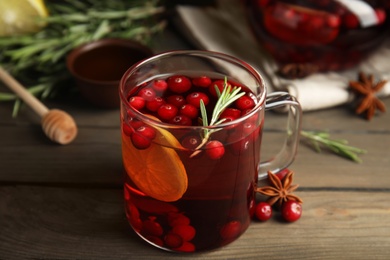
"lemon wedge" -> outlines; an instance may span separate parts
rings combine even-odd
[[[39,21],[39,17],[47,17],[48,13],[47,9],[43,0],[0,0],[0,37],[17,35],[29,33],[33,33],[39,31],[45,24]]]

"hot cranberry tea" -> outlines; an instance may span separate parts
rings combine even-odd
[[[255,94],[247,87],[232,79],[221,76],[204,76],[208,74],[189,75],[176,74],[154,77],[133,88],[127,96],[129,110],[122,112],[122,149],[125,171],[125,191],[126,215],[131,226],[144,240],[158,247],[168,250],[182,252],[192,252],[213,249],[224,245],[234,240],[246,230],[254,213],[254,188],[257,182],[261,136],[264,109],[254,113],[253,109],[258,102]]]

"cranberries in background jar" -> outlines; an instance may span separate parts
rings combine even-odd
[[[390,1],[377,0],[257,0],[247,0],[247,11],[254,32],[263,46],[275,59],[282,66],[293,64],[300,64],[309,65],[317,71],[341,70],[353,67],[363,60],[372,51],[378,48],[388,34]]]

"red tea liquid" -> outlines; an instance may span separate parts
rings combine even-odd
[[[126,173],[124,187],[127,219],[135,232],[148,242],[166,250],[182,252],[193,252],[214,249],[229,243],[239,237],[248,227],[252,216],[255,201],[254,191],[257,181],[257,170],[260,158],[260,145],[261,141],[263,110],[246,118],[242,121],[211,134],[210,140],[217,140],[223,144],[224,150],[222,157],[215,159],[208,156],[205,146],[197,150],[192,142],[199,142],[201,132],[189,129],[173,129],[169,131],[186,149],[182,147],[174,147],[166,148],[175,152],[184,167],[188,181],[188,185],[184,194],[178,200],[167,202],[150,197],[135,184],[130,173]],[[128,147],[134,148],[129,131],[125,129],[137,120],[127,114],[123,117],[122,128],[123,155]],[[179,94],[185,97],[195,91],[205,93],[209,98],[207,109],[212,109],[217,99],[209,92],[209,88],[191,85],[191,89]],[[150,87],[152,80],[132,91],[128,98],[139,95],[141,88]],[[169,89],[156,95],[167,101],[169,96],[178,95]],[[124,156],[124,164],[134,165],[138,162]],[[159,116],[157,112],[142,108],[141,113]],[[243,87],[246,95],[255,99],[249,88]],[[199,124],[199,118],[193,118],[191,124]],[[199,151],[195,156],[191,156],[195,150]],[[212,82],[223,79],[212,78]],[[246,111],[241,111],[241,119]],[[139,151],[150,149],[142,147]],[[187,77],[191,80],[197,77]]]

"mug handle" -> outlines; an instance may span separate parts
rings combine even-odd
[[[287,130],[287,136],[283,146],[278,154],[274,158],[260,163],[258,167],[258,176],[259,180],[265,179],[267,176],[267,172],[270,171],[276,173],[283,169],[288,167],[293,161],[295,157],[299,143],[300,131],[302,114],[302,110],[300,105],[296,98],[292,96],[286,92],[274,92],[266,96],[268,97],[266,99],[265,111],[273,109],[288,109]]]

